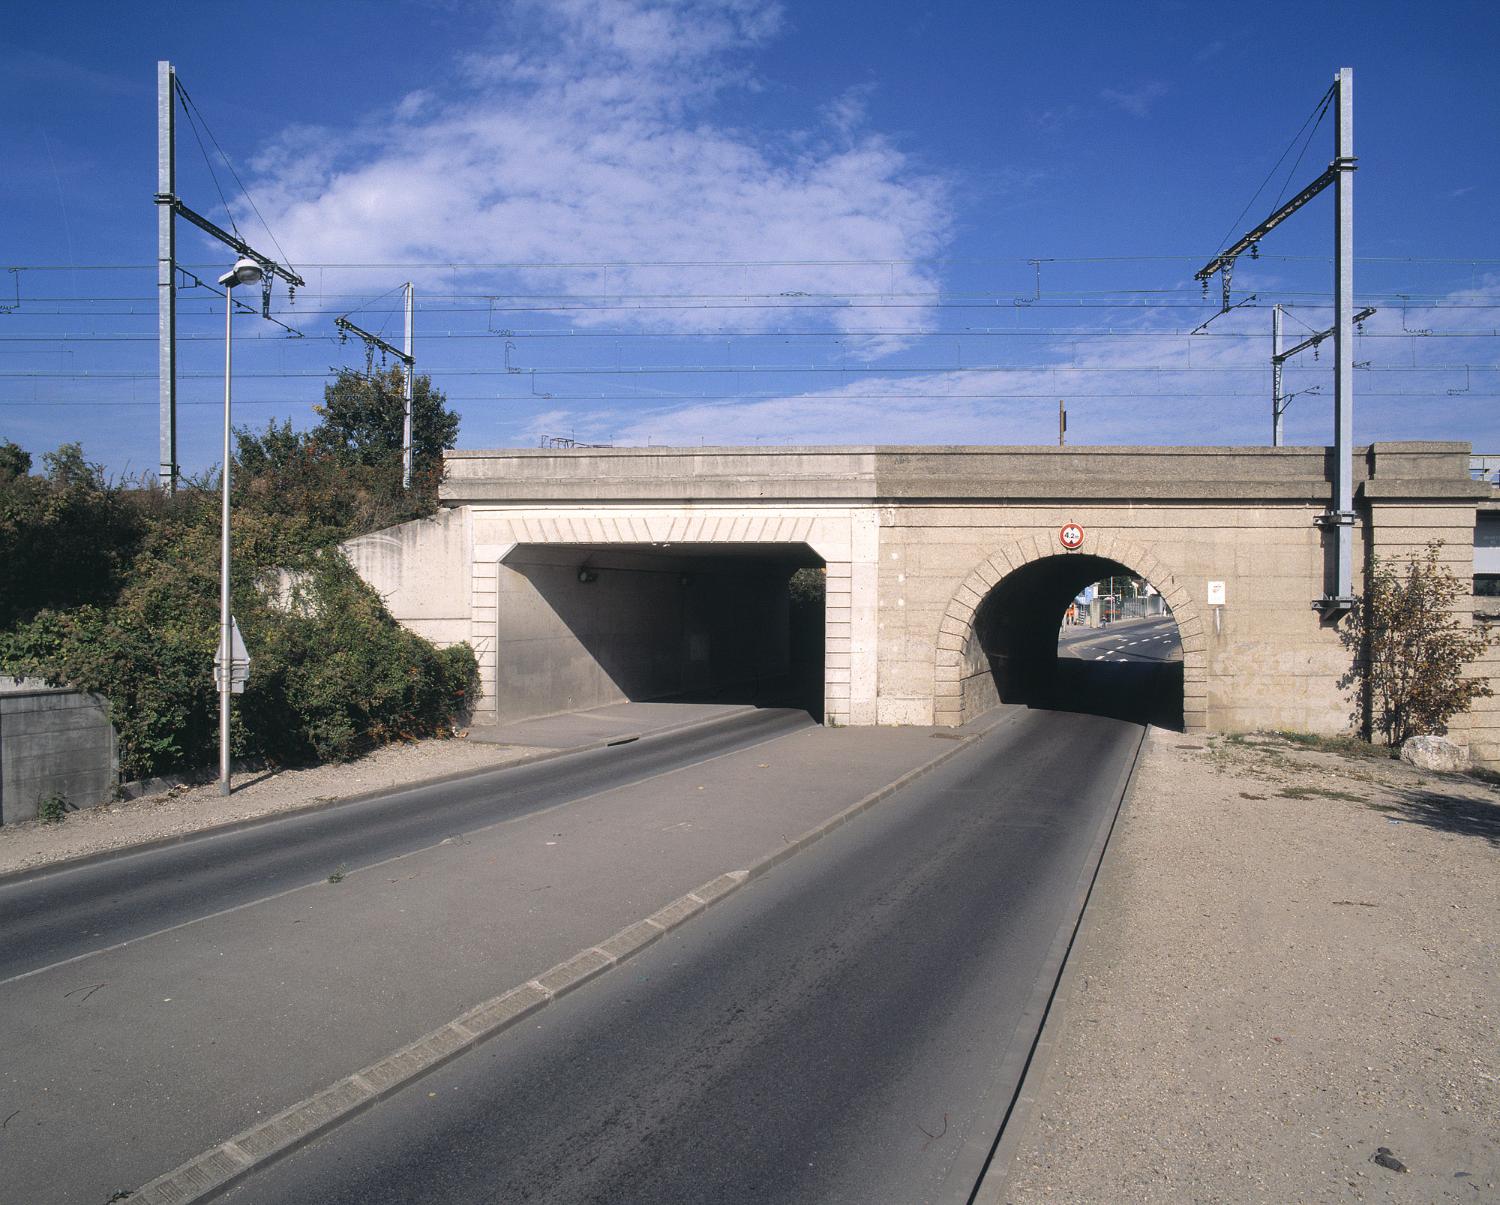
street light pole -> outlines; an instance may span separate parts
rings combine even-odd
[[[243,258],[218,281],[225,289],[225,363],[222,462],[220,621],[219,661],[220,795],[227,796],[231,793],[230,748],[230,719],[233,672],[232,624],[230,584],[231,564],[230,522],[231,460],[231,387],[233,288],[238,284],[257,283],[263,275],[260,265],[252,259]]]
[[[230,535],[231,441],[231,387],[233,286],[236,282],[231,272],[225,286],[225,363],[222,464],[221,547],[219,724],[220,734],[220,795],[230,795],[230,719],[231,697],[231,612],[230,589],[231,551]]]

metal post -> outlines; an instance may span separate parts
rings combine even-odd
[[[1337,534],[1337,578],[1333,609],[1345,609],[1352,601],[1353,473],[1352,469],[1353,409],[1353,173],[1355,169],[1353,146],[1353,69],[1346,67],[1339,70],[1336,109],[1337,150],[1335,191],[1336,209],[1335,301],[1336,311],[1335,336],[1335,523]]]
[[[1066,418],[1065,403],[1063,399],[1059,399],[1058,407],[1059,405],[1058,418],[1059,422],[1058,435],[1058,443],[1059,447],[1065,446]]]
[[[1283,332],[1282,324],[1283,318],[1282,306],[1278,303],[1273,308],[1272,336],[1273,340],[1272,372],[1273,427],[1272,434],[1272,447],[1283,447],[1283,361],[1281,357]]]
[[[159,486],[169,492],[174,491],[178,472],[176,457],[175,234],[175,215],[173,205],[175,197],[175,70],[170,62],[160,60],[157,65],[158,169],[157,195],[158,241],[159,436],[160,448]]]
[[[233,286],[228,284],[225,289],[226,306],[221,533],[220,652],[221,668],[219,710],[220,738],[220,795],[230,795],[230,717],[233,658],[231,627],[230,573],[231,567],[230,522],[231,459],[230,452],[231,426],[231,385]]]
[[[412,415],[414,392],[413,334],[414,322],[414,285],[408,281],[405,288],[404,378],[403,437],[403,489],[411,489],[413,470],[413,436]]]

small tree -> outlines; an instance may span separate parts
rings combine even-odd
[[[1412,735],[1443,733],[1450,718],[1468,709],[1475,699],[1492,696],[1487,679],[1464,676],[1464,668],[1480,656],[1488,645],[1486,632],[1463,624],[1454,608],[1469,588],[1439,561],[1441,540],[1428,543],[1425,553],[1397,561],[1376,557],[1371,560],[1366,594],[1357,599],[1344,639],[1355,652],[1352,680],[1360,686],[1367,726],[1395,748]]]
[[[324,445],[346,460],[366,464],[399,463],[403,436],[403,370],[395,367],[382,372],[361,373],[345,368],[325,388],[324,404],[315,408],[322,421],[314,432]],[[443,450],[455,447],[459,423],[459,414],[446,408],[444,393],[432,387],[430,377],[419,373],[413,380],[412,418],[414,470],[419,475],[440,469]]]

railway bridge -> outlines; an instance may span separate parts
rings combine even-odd
[[[1281,729],[1346,731],[1352,710],[1339,618],[1315,605],[1333,591],[1334,537],[1319,523],[1332,502],[1333,452],[1323,447],[863,447],[683,447],[460,450],[448,454],[440,515],[358,538],[347,546],[354,564],[405,624],[440,643],[469,641],[479,658],[483,691],[474,722],[498,722],[624,700],[732,693],[788,674],[812,649],[817,708],[828,723],[958,725],[996,705],[1031,698],[1053,670],[1060,617],[1080,587],[1113,574],[1140,575],[1163,595],[1181,636],[1181,719],[1186,732]],[[1355,591],[1369,554],[1405,555],[1439,539],[1454,573],[1472,575],[1477,512],[1493,503],[1491,486],[1470,479],[1467,443],[1390,441],[1356,449]],[[1454,726],[1482,763],[1500,758],[1500,716],[1491,705]],[[798,567],[826,574],[824,603],[812,634],[786,582]]]

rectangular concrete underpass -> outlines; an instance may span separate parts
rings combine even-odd
[[[804,545],[586,545],[518,544],[501,560],[496,585],[496,647],[506,651],[497,668],[495,718],[498,723],[626,701],[678,698],[732,702],[794,701],[810,693],[813,707],[821,704],[821,618],[791,604],[787,583],[795,569],[821,567],[823,562]],[[809,689],[793,689],[794,679],[805,686],[808,677],[817,676]]]

